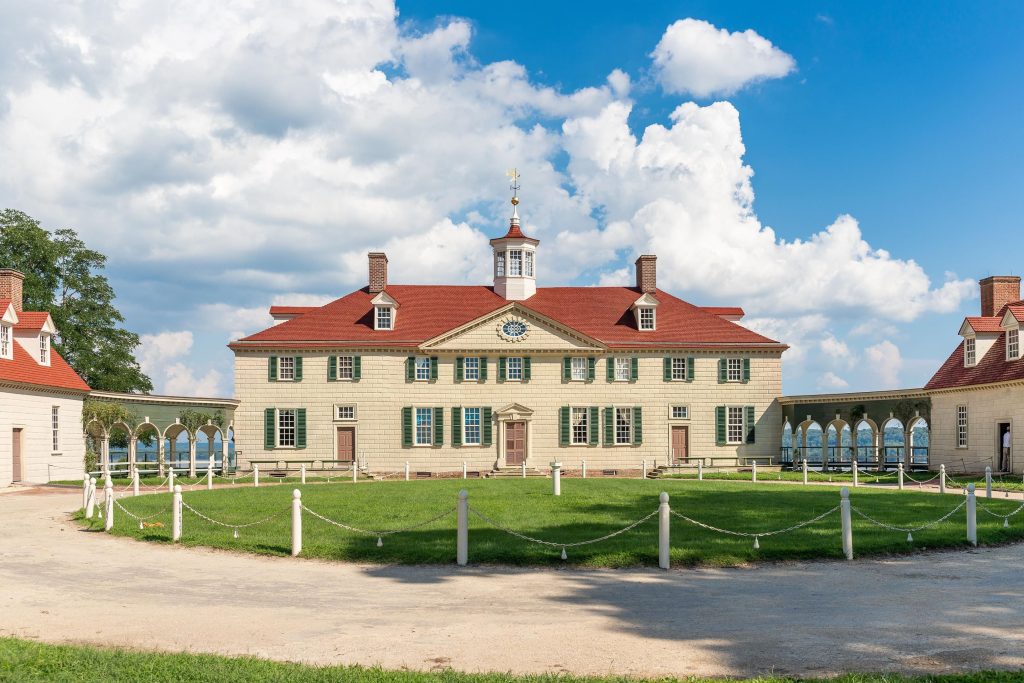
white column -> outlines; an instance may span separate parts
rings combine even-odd
[[[662,492],[659,497],[660,502],[659,507],[659,567],[666,570],[670,568],[670,517],[669,496],[666,492]]]
[[[468,492],[464,489],[459,492],[457,512],[457,564],[464,567],[468,562]]]
[[[137,468],[136,463],[136,457],[137,459],[136,450],[137,441],[134,436],[130,436],[128,446],[128,468],[129,476],[133,475]]]
[[[137,468],[133,473],[132,481],[133,491],[133,496],[137,497],[140,493],[140,474]]]
[[[113,526],[114,493],[112,483],[108,480],[105,486],[104,494],[105,512],[105,531],[110,531]]]
[[[582,462],[582,478],[585,479],[587,478],[587,464],[585,459],[583,459]]]
[[[550,463],[552,472],[553,494],[555,496],[560,496],[560,482],[561,462],[555,461]]]
[[[521,465],[522,478],[526,478],[526,466],[525,457]]]
[[[808,463],[806,457],[802,460],[802,465],[803,483],[804,485],[808,484]]]
[[[468,478],[467,463],[466,461],[463,461],[462,468],[462,477],[464,480]]]
[[[258,464],[253,464],[253,469],[254,487],[259,487],[259,468]]]
[[[173,493],[175,484],[174,485],[175,474],[173,466],[169,471],[167,479],[169,492]]]
[[[944,464],[940,464],[940,493],[946,493],[946,472]]]
[[[193,479],[196,475],[196,465],[197,445],[196,440],[189,434],[189,477]]]
[[[300,465],[300,470],[301,484],[304,485],[306,484],[306,466],[304,463]]]
[[[222,434],[222,450],[221,475],[226,476],[228,472],[229,460],[229,449],[230,441],[226,432]]]
[[[647,463],[646,459],[642,459],[642,479],[646,479],[647,477]]]
[[[842,542],[844,554],[847,560],[853,560],[853,543],[852,530],[851,507],[848,488],[844,487],[840,489],[841,498],[840,507],[842,531]]]
[[[966,506],[967,522],[967,539],[973,546],[977,545],[976,508],[975,484],[971,483],[967,487],[967,502]]]
[[[757,480],[757,462],[755,459],[752,463],[752,482],[756,482]]]
[[[84,510],[88,504],[89,493],[90,483],[90,478],[87,473],[83,478],[83,491],[82,506]]]
[[[852,481],[855,488],[859,486],[859,470],[858,465],[855,454],[851,464]]]
[[[207,490],[213,490],[213,469],[210,467],[208,467],[207,474]]]
[[[92,519],[94,515],[95,502],[96,496],[96,481],[95,477],[91,477],[89,483],[86,506],[85,505],[86,510],[85,515],[87,519]]]
[[[408,461],[406,461],[405,464],[405,481],[409,481],[410,479],[410,465]]]
[[[292,542],[291,551],[291,555],[294,557],[299,555],[302,547],[302,513],[301,492],[298,488],[293,490],[292,513],[292,521],[291,538]]]
[[[986,494],[986,498],[991,499],[992,497],[992,470],[991,466],[986,466],[985,473]]]
[[[698,481],[703,480],[703,460],[702,458],[698,460]]]
[[[898,486],[899,490],[904,490],[904,467],[902,462],[898,462]]]
[[[165,440],[161,435],[157,434],[156,438],[157,444],[157,453],[158,475],[162,479],[164,475],[165,461]]]
[[[175,485],[172,506],[172,541],[176,542],[180,540],[182,533],[182,513],[183,509],[182,502],[182,490],[180,485]]]

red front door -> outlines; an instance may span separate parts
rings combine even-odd
[[[337,427],[337,460],[341,462],[352,462],[354,459],[354,427]]]
[[[524,462],[525,456],[525,441],[526,429],[525,422],[508,422],[505,427],[506,443],[506,448],[505,455],[506,465],[520,465]]]
[[[684,426],[673,426],[671,432],[672,440],[671,444],[673,463],[685,463],[688,458],[688,427]]]

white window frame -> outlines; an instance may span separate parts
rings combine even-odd
[[[414,447],[433,447],[434,429],[433,421],[434,415],[434,407],[413,407],[413,443]],[[427,437],[425,441],[421,441],[421,427],[425,428]],[[422,412],[426,416],[426,420],[421,423],[420,416]]]
[[[669,406],[669,420],[690,420],[689,406],[685,404],[674,404]],[[677,415],[677,411],[681,411],[681,414]]]
[[[688,363],[688,359],[685,357],[671,357],[670,362],[670,377],[671,381],[686,381],[687,377]]]
[[[482,409],[478,407],[464,407],[462,410],[462,444],[465,446],[478,446],[482,445]],[[467,419],[467,411],[475,411],[476,416],[475,431],[475,440],[470,440],[470,425]]]
[[[968,407],[965,405],[956,405],[956,434],[957,442],[956,446],[959,450],[968,448],[968,432],[969,424]]]
[[[60,407],[55,405],[51,409],[52,448],[52,453],[56,454],[60,452],[60,420],[59,413]]]
[[[12,326],[0,323],[0,358],[7,359],[13,359],[12,336]]]
[[[726,406],[726,444],[731,445],[737,445],[745,443],[746,429],[746,411],[744,406]],[[736,414],[740,417],[738,423],[733,419]]]
[[[976,352],[976,339],[973,337],[966,337],[964,344],[964,361],[965,367],[971,367],[975,366],[977,361]]]
[[[495,277],[505,277],[505,251],[499,251],[495,253]]]
[[[743,358],[728,358],[726,362],[726,382],[742,382],[743,376]]]
[[[571,357],[570,366],[570,377],[571,381],[587,381],[589,377],[589,362],[587,357],[573,356],[575,357]]]
[[[377,306],[375,309],[375,330],[394,330],[394,308],[390,306]]]
[[[1011,329],[1006,332],[1006,358],[1008,361],[1017,360],[1020,356],[1020,341],[1019,328]]]
[[[656,309],[653,307],[643,306],[638,308],[638,328],[642,331],[652,331],[656,329]]]
[[[295,377],[295,357],[291,356],[283,356],[278,357],[277,378],[278,381],[294,381]],[[286,362],[288,364],[286,369]],[[288,374],[286,375],[286,370]]]
[[[276,409],[275,418],[275,442],[277,448],[295,448],[297,444],[297,409]],[[291,425],[282,424],[282,419],[290,416]],[[283,435],[287,436],[290,431],[290,443],[287,443],[282,440]]]
[[[416,356],[414,363],[414,381],[430,381],[431,377],[431,358],[428,356]],[[421,377],[421,371],[425,374]]]
[[[615,356],[614,359],[614,381],[630,381],[632,374],[632,362],[630,357]]]
[[[531,250],[524,250],[524,274],[528,277],[535,277],[535,253]]]
[[[343,356],[337,356],[336,361],[336,378],[341,381],[354,379],[354,356],[348,355]]]
[[[509,277],[523,277],[523,249],[513,249],[506,252],[507,258],[507,269]]]
[[[39,337],[39,364],[46,366],[50,365],[50,335],[43,333],[41,333]]]
[[[480,381],[480,370],[481,360],[479,356],[470,356],[463,359],[463,381]]]
[[[334,421],[338,421],[347,422],[356,421],[358,416],[356,404],[336,404],[334,407]],[[350,413],[350,415],[343,415],[343,411],[346,413]]]
[[[505,369],[505,381],[523,381],[524,375],[524,359],[520,356],[511,356],[506,358]],[[514,376],[513,371],[517,372],[517,376]]]
[[[592,427],[590,417],[590,406],[570,406],[570,412],[569,416],[570,422],[570,438],[569,442],[571,446],[589,446],[591,431]],[[582,431],[576,430],[579,426],[576,421],[577,414],[582,415]]]
[[[615,406],[613,409],[613,416],[614,424],[613,428],[614,438],[614,442],[616,446],[631,446],[633,441],[633,406],[625,407]],[[620,413],[624,414],[629,417],[620,424]]]

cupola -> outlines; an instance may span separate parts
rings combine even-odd
[[[536,250],[540,240],[526,236],[522,231],[518,214],[519,200],[517,194],[519,187],[517,182],[519,175],[515,169],[508,173],[512,179],[513,196],[511,202],[513,209],[508,232],[502,237],[490,240],[493,252],[494,289],[497,294],[510,301],[526,300],[536,294]]]

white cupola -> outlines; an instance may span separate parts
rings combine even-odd
[[[493,252],[494,291],[510,302],[528,299],[536,293],[536,250],[539,240],[526,236],[521,230],[518,209],[519,200],[517,194],[519,187],[516,181],[520,175],[514,170],[509,173],[513,180],[512,188],[514,193],[512,200],[513,211],[508,232],[503,237],[490,240]]]

